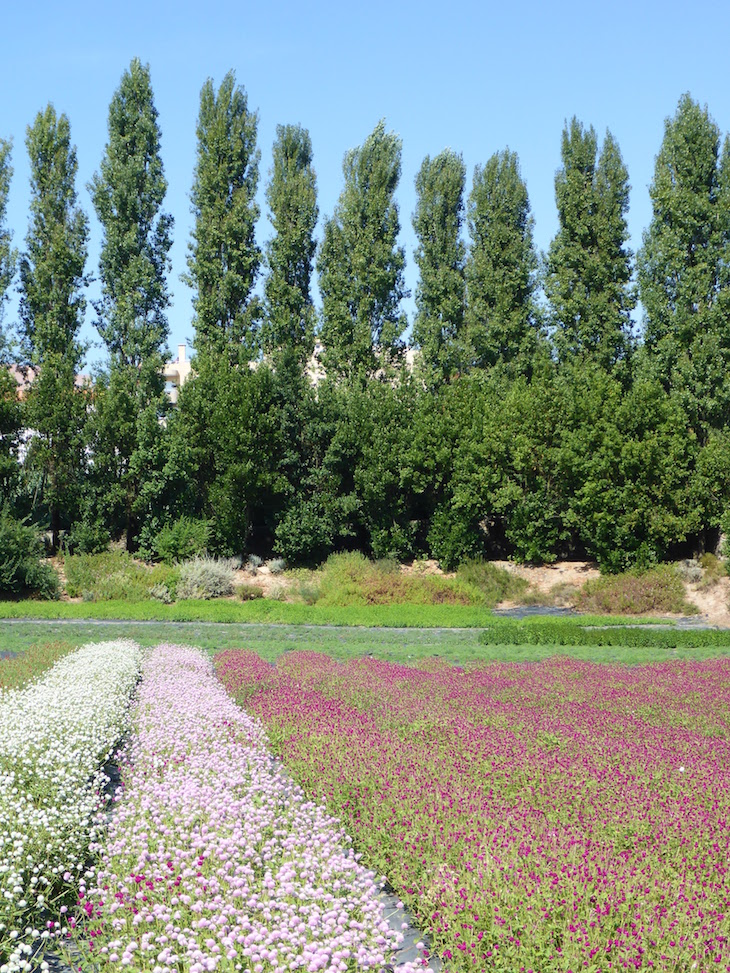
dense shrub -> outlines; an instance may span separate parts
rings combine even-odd
[[[58,597],[58,577],[50,565],[42,561],[44,551],[42,541],[36,529],[12,517],[7,509],[0,511],[0,596],[17,595],[31,593],[41,598],[52,599]]]
[[[182,516],[168,526],[163,527],[152,541],[153,552],[157,558],[167,564],[171,564],[184,561],[205,554],[210,539],[211,531],[209,522],[204,520],[196,520],[186,516]]]
[[[489,562],[479,559],[471,559],[460,565],[457,570],[457,579],[477,588],[484,595],[485,604],[493,606],[504,600],[518,600],[524,595],[529,587],[529,583],[524,579],[503,569]]]
[[[75,523],[65,542],[65,550],[72,554],[97,554],[105,552],[109,548],[110,538],[109,532],[101,522],[88,520]]]
[[[207,599],[227,596],[233,594],[236,571],[240,565],[237,559],[216,559],[208,557],[197,557],[179,566],[179,579],[177,587],[177,597],[182,600],[187,599]]]
[[[658,613],[697,613],[697,608],[687,601],[682,579],[676,569],[669,565],[662,565],[646,571],[632,571],[622,574],[598,578],[587,582],[578,596],[577,606],[581,611],[612,614],[629,614],[636,615]]]
[[[460,604],[464,605],[485,602],[481,592],[473,586],[458,580],[434,576],[418,576],[404,574],[396,563],[388,559],[377,562],[371,561],[358,552],[331,555],[316,578],[316,604],[332,606],[409,603],[414,604]]]
[[[149,566],[134,560],[126,551],[111,551],[100,554],[83,554],[66,556],[64,563],[67,594],[71,597],[81,597],[90,601],[124,600],[129,601],[143,601],[150,597],[151,589],[159,585],[165,585],[174,599],[174,570],[165,565]]]

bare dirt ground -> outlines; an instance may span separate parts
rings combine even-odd
[[[730,577],[719,579],[712,587],[704,588],[695,584],[686,584],[687,598],[698,607],[701,617],[710,625],[725,628],[730,628]]]

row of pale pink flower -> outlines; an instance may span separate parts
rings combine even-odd
[[[730,744],[730,659],[629,668],[556,660],[537,665],[494,665],[467,671],[437,663],[415,669],[369,659],[341,665],[318,654],[287,653],[274,669],[250,653],[226,653],[216,657],[220,678],[264,721],[285,762],[314,796],[342,817],[372,866],[383,872],[420,917],[454,970],[537,971],[651,969],[669,971],[730,969]]]
[[[376,970],[385,964],[402,937],[388,928],[374,875],[360,865],[338,823],[304,795],[271,759],[263,726],[238,708],[214,676],[211,663],[201,652],[187,647],[158,646],[146,660],[136,706],[135,731],[122,756],[123,786],[106,838],[96,850],[102,858],[93,883],[83,887],[74,938],[98,971],[123,967],[157,973],[250,970],[258,973],[296,970],[338,973],[353,969]]]

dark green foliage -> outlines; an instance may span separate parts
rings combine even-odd
[[[0,326],[2,323],[5,304],[7,300],[7,291],[14,277],[17,258],[17,253],[11,247],[12,234],[5,224],[7,211],[7,205],[10,182],[13,172],[10,162],[12,142],[4,139],[0,139]],[[0,329],[0,364],[5,362],[6,339],[4,333]]]
[[[343,163],[345,185],[332,218],[327,220],[318,259],[319,285],[322,298],[322,319],[321,336],[325,349],[325,366],[332,376],[368,376],[397,356],[406,322],[399,303],[407,295],[403,275],[405,252],[397,243],[400,226],[395,194],[401,171],[401,140],[393,133],[387,133],[381,120],[362,146],[347,153]]]
[[[728,257],[730,250],[730,148],[727,141],[720,152],[720,132],[708,112],[684,94],[673,118],[666,120],[664,138],[656,162],[654,178],[650,190],[654,214],[645,235],[638,262],[641,299],[645,312],[645,355],[650,373],[677,397],[695,435],[704,442],[710,429],[722,429],[730,419],[730,333],[726,327],[730,305],[730,276]]]
[[[166,524],[152,540],[151,546],[156,557],[167,564],[173,564],[205,553],[209,542],[211,530],[210,525],[207,521],[194,519],[183,515],[170,524]]]
[[[211,79],[202,87],[197,128],[197,159],[191,199],[195,222],[189,249],[187,282],[194,288],[196,347],[198,354],[228,355],[231,361],[255,359],[259,347],[260,303],[253,293],[262,255],[255,241],[255,225],[260,212],[256,199],[259,157],[256,142],[258,116],[249,110],[245,90],[235,82],[235,73],[228,72],[216,93]]]
[[[521,178],[517,154],[506,150],[492,156],[484,167],[477,166],[468,203],[468,224],[471,243],[466,268],[467,300],[464,363],[467,368],[494,368],[498,366],[509,375],[530,375],[540,342],[540,326],[536,302],[537,258],[533,241],[533,225],[526,185]]]
[[[42,489],[35,495],[49,507],[53,551],[58,550],[61,525],[74,519],[82,478],[84,445],[83,432],[89,390],[79,387],[76,380],[84,350],[78,336],[86,306],[83,290],[87,283],[84,269],[87,253],[88,221],[77,204],[75,181],[78,167],[75,148],[71,145],[69,121],[65,115],[58,116],[50,104],[27,130],[26,143],[30,159],[31,179],[31,220],[20,265],[21,288],[21,334],[24,356],[37,372],[24,401],[24,423],[35,431],[26,460],[26,469],[38,473]]]
[[[574,370],[564,386],[564,434],[561,466],[569,480],[569,521],[590,557],[597,559],[604,570],[617,573],[632,566],[647,567],[666,558],[673,546],[699,533],[704,519],[696,496],[699,453],[697,441],[687,429],[680,409],[656,381],[636,382],[628,392],[598,367]]]
[[[267,246],[268,273],[265,282],[266,311],[264,329],[264,349],[278,358],[288,348],[300,361],[308,358],[313,350],[316,315],[311,296],[311,281],[316,245],[313,236],[318,216],[316,178],[312,163],[312,148],[309,133],[299,125],[278,126],[273,150],[273,165],[266,195],[275,234]]]
[[[20,403],[18,399],[16,381],[5,368],[0,355],[0,507],[9,502],[16,492],[19,476],[18,453],[21,418]]]
[[[599,154],[596,134],[592,127],[587,129],[574,117],[563,132],[561,149],[562,167],[556,174],[555,185],[560,230],[550,245],[545,288],[549,304],[554,343],[561,363],[576,359],[593,362],[606,371],[625,365],[631,350],[630,315],[636,301],[631,283],[632,255],[626,244],[629,236],[626,218],[629,194],[628,175],[615,140],[608,131]]]
[[[100,168],[90,185],[93,203],[103,231],[100,270],[102,299],[94,305],[99,316],[97,326],[111,358],[108,382],[98,384],[90,435],[94,455],[93,484],[97,508],[108,512],[107,525],[116,532],[124,528],[128,550],[135,549],[144,507],[143,480],[159,467],[162,430],[157,420],[166,408],[162,371],[168,328],[166,312],[169,301],[166,279],[173,219],[161,209],[167,186],[160,154],[160,133],[148,69],[134,58],[115,93],[109,109],[109,139]]]
[[[415,298],[417,311],[412,334],[413,344],[421,350],[425,381],[431,385],[447,380],[458,370],[464,317],[465,289],[464,273],[465,247],[460,237],[464,207],[463,197],[466,171],[462,157],[447,149],[433,159],[426,156],[415,181],[418,198],[412,223],[419,243],[414,256],[420,275]]]
[[[6,506],[0,510],[0,596],[6,597],[30,594],[45,599],[53,599],[58,597],[58,578],[53,568],[42,560],[44,552],[42,540],[36,528],[14,518]]]
[[[153,364],[146,377],[149,384],[162,365],[162,351],[168,335],[166,312],[169,301],[166,278],[173,220],[161,210],[167,187],[160,151],[160,132],[148,68],[135,57],[123,77],[110,105],[108,120],[109,138],[99,172],[94,175],[89,187],[97,216],[102,225],[103,239],[100,263],[102,298],[95,306],[99,318],[97,326],[112,359],[113,367],[137,368]]]
[[[104,553],[108,548],[111,539],[110,534],[101,517],[84,516],[88,512],[84,511],[83,518],[74,524],[72,532],[65,538],[64,549],[70,554],[97,554]]]
[[[210,523],[209,549],[216,554],[242,555],[249,546],[270,549],[276,518],[290,489],[286,475],[288,443],[282,435],[282,414],[277,397],[276,378],[270,369],[263,365],[256,369],[233,367],[227,359],[212,360],[206,357],[200,359],[200,372],[182,389],[171,437],[180,465],[167,464],[164,475],[186,485],[176,509],[172,496],[170,502],[177,515],[186,514]]]

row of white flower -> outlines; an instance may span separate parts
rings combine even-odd
[[[104,803],[103,789],[108,780],[102,769],[128,728],[130,697],[139,678],[143,650],[130,641],[88,644],[55,664],[48,672],[24,689],[0,693],[0,973],[31,970],[30,958],[38,939],[50,936],[43,922],[65,902],[72,905],[99,822],[98,812]]]

